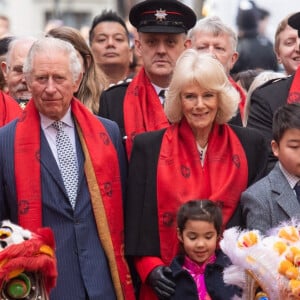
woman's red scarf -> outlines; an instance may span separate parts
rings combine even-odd
[[[6,94],[2,91],[0,91],[0,127],[4,126],[6,124],[14,119],[18,117],[22,114],[22,110],[16,101],[8,95]]]
[[[146,74],[144,68],[142,68],[129,85],[127,89],[124,101],[124,120],[125,132],[127,137],[126,142],[126,148],[128,159],[130,156],[134,137],[139,133],[161,129],[170,125],[166,117],[161,104],[153,86]]]
[[[176,226],[176,214],[179,206],[189,200],[204,199],[209,199],[219,203],[222,208],[224,228],[232,216],[238,204],[242,191],[246,189],[248,178],[248,168],[247,161],[244,150],[239,140],[234,132],[227,124],[223,125],[215,124],[209,137],[207,150],[204,164],[202,168],[194,136],[190,127],[184,118],[179,124],[169,127],[166,131],[163,138],[159,158],[157,174],[158,217],[160,240],[161,258],[165,264],[169,264],[174,256],[177,254],[177,247],[172,245],[177,245]]]
[[[287,101],[288,105],[289,104],[296,102],[300,102],[300,67],[298,67],[294,76],[294,78],[291,85],[288,96]]]
[[[112,273],[118,273],[124,294],[133,295],[133,290],[127,265],[124,258],[123,224],[123,217],[122,194],[120,178],[119,165],[116,151],[103,124],[91,113],[90,113],[80,101],[74,98],[71,103],[71,108],[75,121],[82,133],[84,140],[84,146],[87,148],[97,182],[99,187],[104,209],[107,220],[100,220],[100,222],[107,221],[109,233],[113,247],[111,250],[115,257],[117,266],[114,270],[110,269]],[[40,116],[32,100],[27,105],[16,127],[15,146],[15,170],[19,223],[21,226],[34,232],[40,227],[42,227],[42,204],[40,159]],[[95,210],[93,206],[94,215]]]

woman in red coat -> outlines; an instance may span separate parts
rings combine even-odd
[[[249,129],[226,124],[238,110],[239,95],[230,83],[222,65],[212,56],[198,53],[196,50],[190,49],[182,53],[177,62],[167,96],[165,107],[165,112],[172,125],[166,129],[146,133],[136,136],[129,168],[128,197],[125,212],[126,216],[125,235],[125,252],[132,259],[142,282],[140,298],[144,300],[161,298],[172,295],[174,285],[167,266],[177,253],[176,214],[180,205],[191,199],[206,198],[219,203],[222,207],[223,221],[223,228],[241,224],[239,202],[241,192],[265,174],[267,155],[267,149],[264,138],[256,131]]]

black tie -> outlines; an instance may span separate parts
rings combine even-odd
[[[297,198],[300,204],[300,184],[298,183],[297,183],[294,188],[295,192],[296,192]]]
[[[159,93],[158,95],[162,101],[162,105],[164,106],[165,98],[165,91],[163,88]]]

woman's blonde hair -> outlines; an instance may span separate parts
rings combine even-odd
[[[220,124],[226,123],[236,114],[240,98],[239,94],[230,82],[221,63],[215,58],[212,55],[200,53],[193,49],[188,49],[183,52],[177,61],[169,88],[167,94],[165,106],[165,112],[168,118],[171,123],[177,123],[182,119],[183,115],[181,101],[181,92],[183,87],[191,83],[194,83],[204,89],[217,93],[219,101],[217,116],[215,121]]]

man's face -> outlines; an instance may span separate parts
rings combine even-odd
[[[139,38],[136,42],[136,49],[138,54],[142,57],[146,73],[151,81],[156,84],[161,86],[162,81],[162,77],[170,81],[177,59],[184,50],[190,46],[190,40],[186,40],[186,35],[182,33],[182,34],[151,33],[150,33],[139,33]]]
[[[28,84],[35,104],[39,112],[51,119],[55,120],[59,120],[64,116],[68,109],[74,93],[77,91],[80,83],[81,77],[75,82],[73,82],[72,74],[70,67],[69,56],[64,52],[57,50],[50,54],[48,53],[37,53],[33,60],[33,69],[29,76]]]
[[[31,98],[31,94],[28,89],[23,72],[23,65],[26,57],[33,42],[27,43],[23,43],[21,42],[16,44],[12,50],[9,58],[7,62],[2,64],[2,68],[5,78],[7,82],[7,87],[10,95],[15,99],[22,99],[26,100]]]
[[[94,28],[93,33],[94,33],[93,38],[91,42],[91,49],[94,55],[97,65],[101,68],[109,67],[113,65],[118,66],[118,65],[128,67],[132,59],[132,51],[130,48],[127,34],[123,26],[117,22],[104,21],[100,23]]]
[[[294,73],[300,65],[300,39],[298,36],[298,31],[287,25],[285,29],[281,32],[279,34],[277,38],[279,39],[278,48],[275,52],[279,63],[282,64],[287,74],[290,75]]]
[[[229,74],[234,65],[238,58],[238,53],[233,50],[233,46],[230,37],[226,34],[214,35],[213,33],[202,31],[196,32],[192,39],[192,47],[200,52],[205,52],[210,53],[218,59],[221,63],[225,69],[226,73]]]

